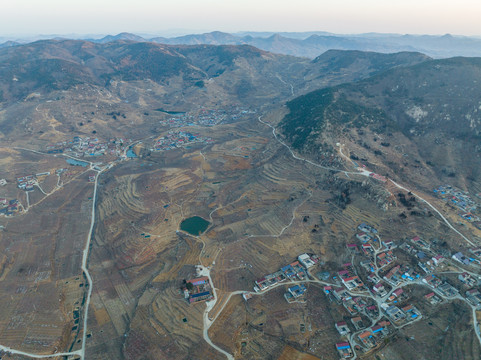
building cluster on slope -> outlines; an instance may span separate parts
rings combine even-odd
[[[164,126],[175,127],[198,126],[206,126],[208,127],[217,125],[223,123],[227,123],[243,119],[256,112],[242,107],[235,106],[227,109],[211,109],[201,108],[200,110],[186,113],[178,113],[171,117],[160,121],[160,124]]]
[[[292,282],[300,282],[310,278],[307,270],[315,265],[320,261],[318,255],[300,254],[297,260],[283,267],[278,271],[274,273],[266,275],[263,277],[255,281],[254,292],[262,292],[278,284],[289,281]],[[291,302],[298,301],[305,295],[307,288],[302,284],[295,284],[287,289],[287,291],[284,295],[286,301]]]
[[[469,195],[469,193],[458,189],[450,185],[444,185],[437,188],[433,190],[436,196],[442,199],[448,203],[454,206],[460,210],[459,216],[468,221],[473,223],[481,228],[481,220],[475,213],[477,209],[477,204]]]
[[[201,136],[197,133],[193,133],[185,131],[176,131],[170,130],[166,135],[159,138],[155,141],[150,151],[164,151],[182,147],[195,143],[209,143],[214,141],[210,138]]]
[[[446,272],[458,263],[467,266],[478,266],[481,255],[481,248],[469,249],[470,256],[466,256],[461,252],[451,253],[445,249],[436,250],[439,240],[427,241],[418,236],[402,240],[398,243],[392,240],[381,240],[376,229],[364,223],[358,226],[359,231],[355,236],[357,241],[347,244],[347,250],[353,257],[359,254],[363,258],[357,263],[366,272],[358,273],[355,265],[346,262],[332,279],[339,285],[326,285],[323,290],[329,300],[344,306],[351,318],[354,334],[350,335],[352,330],[344,320],[334,325],[341,336],[345,337],[345,341],[335,344],[340,357],[346,359],[354,356],[353,348],[366,352],[376,348],[382,343],[381,339],[389,334],[389,326],[397,328],[422,319],[422,314],[418,307],[410,300],[410,292],[403,287],[410,284],[424,285],[432,290],[422,297],[431,306],[435,306],[445,299],[449,301],[462,296],[473,306],[481,310],[481,293],[478,287],[480,278],[467,271],[457,274],[459,283],[455,283],[443,276],[439,277],[438,273]],[[322,281],[329,280],[330,274],[326,271],[319,271],[316,276]],[[369,319],[370,324],[365,326],[364,316]],[[464,295],[460,292],[463,287],[467,289]],[[361,278],[366,279],[367,286],[362,283]]]
[[[318,256],[306,253],[298,256],[297,260],[255,281],[254,292],[261,293],[282,285],[288,289],[284,296],[288,303],[305,301],[307,290],[306,283],[315,282],[323,284],[323,291],[329,301],[344,307],[351,320],[338,321],[334,325],[343,340],[334,344],[341,359],[348,359],[354,357],[357,350],[366,353],[381,347],[385,338],[395,330],[422,319],[423,315],[415,303],[422,299],[431,306],[455,299],[464,299],[476,309],[481,309],[481,293],[478,287],[481,278],[468,270],[457,272],[457,280],[447,279],[443,274],[452,272],[453,267],[469,266],[478,266],[479,262],[475,258],[481,257],[481,248],[469,249],[474,258],[465,256],[460,252],[452,254],[442,246],[437,247],[439,240],[428,241],[418,236],[403,239],[398,242],[391,240],[381,240],[375,227],[362,223],[358,227],[359,232],[355,236],[358,242],[347,244],[348,251],[352,256],[352,262],[343,263],[340,269],[332,273],[322,268],[324,264]],[[194,288],[193,292],[185,289],[185,296],[191,303],[210,299],[212,295],[204,288]],[[411,283],[428,288],[427,293],[419,299],[410,297],[416,294],[407,288]],[[200,282],[208,283],[208,277],[192,280],[192,286],[198,286]],[[246,301],[252,298],[252,292],[246,292],[242,294]],[[362,256],[361,260],[355,261],[356,254]],[[314,275],[311,268],[319,266]]]
[[[6,198],[0,198],[0,215],[7,216],[7,217],[15,215],[21,209],[21,205],[18,199],[13,199],[9,200]]]
[[[27,191],[32,191],[34,190],[34,186],[38,186],[39,182],[42,182],[46,177],[50,175],[50,172],[44,172],[40,173],[28,175],[17,177],[17,187],[20,189]]]
[[[103,141],[97,138],[74,136],[72,140],[54,143],[46,146],[47,153],[53,154],[62,153],[68,153],[76,157],[109,155],[116,156],[122,156],[125,150],[132,142],[132,140],[127,140],[120,138],[112,138],[108,141]]]

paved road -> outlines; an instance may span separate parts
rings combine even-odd
[[[93,286],[93,281],[90,274],[88,270],[88,258],[91,240],[95,223],[95,212],[97,196],[98,183],[98,179],[101,173],[110,167],[106,167],[99,171],[95,170],[97,173],[95,179],[94,187],[94,191],[92,199],[91,222],[87,239],[84,250],[83,251],[82,264],[81,268],[88,282],[87,298],[86,298],[84,315],[82,341],[82,346],[80,351],[81,359],[85,359],[85,349],[86,347],[88,314]]]
[[[94,191],[92,199],[91,218],[91,222],[87,239],[83,252],[82,263],[81,268],[86,278],[88,283],[87,298],[85,304],[84,303],[85,308],[83,326],[82,345],[81,349],[76,351],[43,355],[35,354],[13,349],[0,345],[0,350],[14,354],[22,355],[33,358],[48,358],[54,356],[79,356],[81,360],[85,359],[86,338],[88,331],[87,323],[88,319],[88,314],[93,285],[92,279],[88,270],[88,257],[91,240],[95,223],[95,210],[97,195],[98,183],[98,179],[101,173],[109,169],[114,165],[111,163],[99,170],[95,169],[96,164],[82,159],[81,161],[88,162],[90,165],[90,170],[97,172],[94,185]],[[43,155],[47,155],[51,156],[53,155],[25,148],[15,148],[22,150],[29,151]],[[75,159],[77,158],[67,155],[63,155]]]

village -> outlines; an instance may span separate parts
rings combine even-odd
[[[70,155],[77,157],[89,157],[106,155],[115,156],[122,156],[125,152],[132,142],[132,140],[128,140],[121,138],[112,138],[108,141],[103,141],[97,138],[75,136],[70,140],[47,145],[46,148],[48,154],[54,154],[67,153]]]
[[[326,297],[333,306],[341,307],[345,316],[332,324],[339,334],[339,342],[333,343],[341,359],[349,359],[360,353],[367,354],[382,347],[390,336],[394,335],[396,331],[424,318],[420,308],[434,307],[441,303],[456,300],[462,300],[475,310],[481,310],[480,277],[472,271],[479,270],[481,249],[469,249],[471,256],[466,256],[461,252],[452,253],[440,247],[438,241],[427,241],[418,236],[397,240],[382,240],[375,228],[364,223],[359,225],[353,237],[355,241],[345,246],[353,261],[342,264],[338,270],[327,269],[319,255],[305,253],[298,256],[296,260],[282,267],[278,271],[264,276],[254,282],[253,292],[245,291],[243,295],[245,301],[281,286],[285,287],[284,299],[290,303],[305,303],[310,284],[320,284]],[[185,297],[190,303],[197,302],[196,295],[201,301],[211,299],[212,295],[209,291],[208,278],[188,280],[187,284],[192,283],[191,291],[185,290]],[[413,287],[424,289],[421,296],[413,291]],[[207,287],[197,289],[198,284]],[[453,273],[449,278],[444,273]]]
[[[458,189],[450,185],[443,185],[433,190],[434,194],[439,198],[451,205],[455,208],[459,210],[458,215],[465,220],[469,222],[474,224],[476,227],[481,228],[481,220],[475,213],[477,209],[477,204],[469,195],[469,193]]]
[[[211,143],[214,141],[210,138],[201,136],[197,133],[193,133],[185,131],[176,131],[170,130],[166,135],[159,138],[154,141],[153,147],[149,150],[154,151],[165,151],[174,149],[190,145],[194,143]]]
[[[163,126],[168,126],[172,128],[190,126],[206,126],[208,127],[217,125],[223,123],[241,120],[245,117],[251,114],[255,114],[255,111],[237,106],[226,109],[210,109],[202,108],[198,111],[186,113],[177,113],[173,116],[159,122]]]

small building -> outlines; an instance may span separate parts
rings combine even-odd
[[[318,278],[323,281],[327,281],[330,277],[330,272],[326,271],[322,271],[324,272],[319,272],[317,275]]]
[[[205,301],[209,300],[213,298],[213,295],[209,292],[211,291],[204,291],[204,292],[193,294],[190,296],[189,301],[190,303],[194,303],[198,302]]]
[[[399,298],[404,292],[402,288],[399,288],[395,290],[395,292],[394,290],[392,294],[397,298]]]
[[[377,318],[377,317],[379,314],[379,310],[377,306],[375,305],[369,305],[371,306],[367,306],[365,310],[366,314],[371,320]]]
[[[372,238],[371,236],[363,232],[356,234],[356,238],[362,242],[365,243],[371,240]]]
[[[436,266],[438,266],[445,261],[445,259],[442,255],[439,255],[432,257],[433,264]]]
[[[371,327],[371,331],[373,335],[378,336],[382,336],[384,329],[383,327],[379,325],[374,325],[376,326]]]
[[[203,285],[207,283],[208,285],[209,281],[209,278],[206,276],[198,278],[189,280],[188,279],[187,283],[190,283],[195,286]]]
[[[345,335],[351,332],[345,321],[340,321],[342,322],[337,322],[335,325],[336,330],[338,331],[340,335]]]
[[[375,229],[375,228],[371,226],[366,224],[367,223],[361,223],[358,227],[359,230],[365,232],[376,234],[379,232]]]
[[[352,252],[357,253],[358,251],[358,246],[355,244],[347,244],[346,246],[348,250],[350,250]]]
[[[421,314],[417,308],[415,306],[411,305],[408,305],[404,307],[403,306],[402,310],[406,316],[406,318],[410,320],[411,321],[416,319],[421,316]]]
[[[470,263],[469,259],[460,252],[456,253],[457,254],[452,255],[452,259],[457,261],[465,265],[468,265]]]
[[[398,265],[394,267],[385,275],[384,275],[383,279],[393,286],[398,286],[401,282],[402,277],[401,276],[400,272],[401,268],[400,265]]]
[[[441,285],[442,281],[434,275],[429,275],[425,277],[421,280],[430,286],[434,289],[435,289]]]
[[[307,290],[306,288],[303,284],[299,284],[288,288],[288,292],[284,294],[286,301],[290,303],[304,296],[304,295]]]
[[[478,289],[471,289],[466,292],[466,298],[472,305],[477,307],[481,306],[481,295]]]
[[[363,328],[364,326],[362,319],[360,316],[356,316],[358,317],[351,318],[351,321],[354,326],[356,330],[359,330]]]
[[[369,349],[370,348],[374,347],[376,343],[373,337],[373,335],[371,331],[369,330],[367,330],[358,335],[358,337],[362,344]]]
[[[478,281],[472,277],[469,273],[468,273],[465,272],[459,275],[458,276],[458,280],[459,280],[468,287],[473,287],[477,285]]]
[[[386,290],[384,286],[381,282],[379,282],[373,286],[373,290],[378,296],[382,297],[386,295],[387,294]]]
[[[336,288],[332,290],[331,291],[334,297],[340,302],[343,302],[352,299],[351,295],[347,292],[347,290],[341,287],[340,288]]]
[[[439,297],[433,292],[427,294],[423,297],[432,305],[435,305],[443,301],[442,300],[440,297]]]
[[[437,289],[443,296],[451,298],[457,296],[459,292],[459,291],[450,284],[446,282],[445,282],[440,285],[439,285]]]
[[[382,244],[386,249],[393,249],[397,247],[393,240],[384,240],[383,239]]]
[[[385,311],[387,315],[394,323],[398,323],[406,318],[406,315],[396,306],[392,305],[385,309]]]
[[[336,343],[336,348],[338,352],[340,357],[343,359],[347,359],[352,357],[353,355],[353,353],[350,345],[349,342],[343,342],[339,343]]]
[[[358,276],[350,276],[352,277],[342,278],[341,279],[341,280],[348,290],[353,290],[357,288],[361,287],[364,285]]]
[[[308,269],[309,268],[315,265],[314,261],[312,261],[310,256],[309,255],[305,253],[298,256],[298,259],[301,264]]]
[[[252,298],[252,294],[248,292],[244,292],[242,295],[245,301],[247,301]]]

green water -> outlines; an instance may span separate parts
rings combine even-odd
[[[181,222],[180,227],[180,229],[187,232],[192,235],[199,235],[205,231],[208,227],[210,223],[206,220],[198,216],[194,216],[189,218],[188,218]]]

